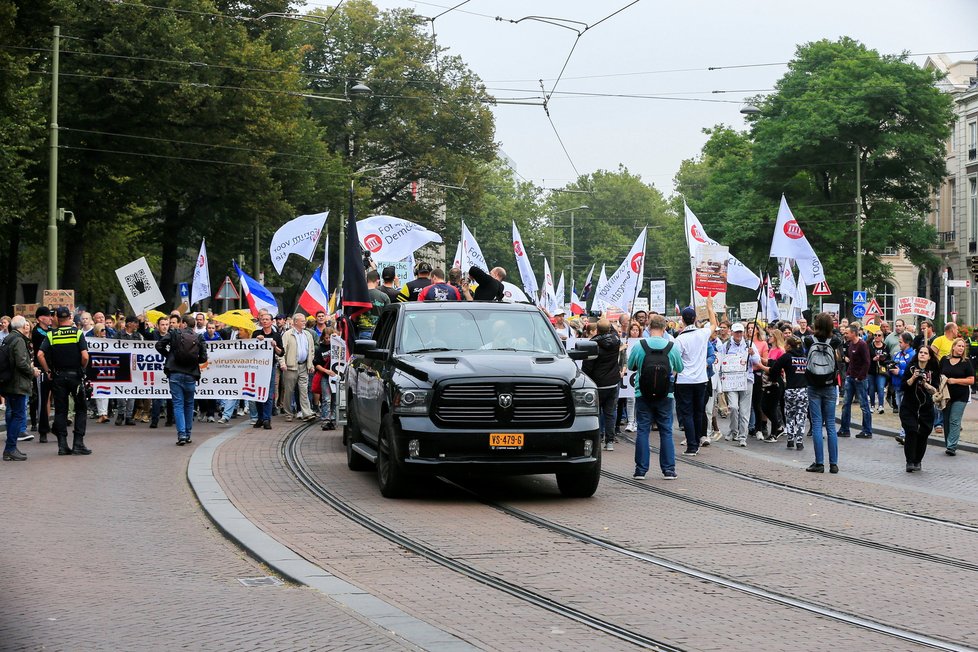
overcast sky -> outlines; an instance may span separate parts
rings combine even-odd
[[[913,60],[922,63],[926,53],[959,51],[950,58],[969,60],[978,55],[978,0],[823,0],[817,3],[769,0],[665,2],[642,0],[582,34],[550,103],[551,118],[570,156],[565,155],[541,106],[496,106],[496,139],[522,176],[544,187],[559,187],[577,177],[600,169],[615,170],[620,163],[669,195],[680,161],[696,156],[705,139],[701,129],[719,123],[742,126],[741,99],[774,86],[799,43],[848,35],[883,53],[914,52]],[[473,0],[435,20],[438,43],[464,59],[497,98],[540,96],[538,78],[550,90],[576,38],[576,32],[537,21],[499,22],[494,16],[517,19],[530,15],[551,16],[594,24],[632,0]],[[381,8],[408,7],[430,18],[462,1],[372,0]],[[656,95],[673,99],[566,96],[560,92]],[[707,71],[708,67],[767,63],[780,64]]]

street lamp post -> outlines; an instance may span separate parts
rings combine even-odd
[[[58,93],[60,26],[55,25],[53,29],[52,60],[52,80],[51,121],[49,131],[49,146],[50,150],[49,171],[49,188],[48,237],[48,259],[47,282],[48,289],[56,289],[58,285],[57,277],[58,229],[57,223],[58,217],[57,197],[58,189]]]
[[[572,288],[574,285],[574,250],[575,244],[574,240],[575,236],[574,231],[575,212],[579,210],[588,210],[591,208],[587,205],[582,205],[576,207],[565,209],[552,213],[552,247],[551,258],[556,266],[556,258],[555,249],[556,239],[555,237],[556,223],[553,219],[556,215],[569,212],[571,217],[570,230],[570,281]]]

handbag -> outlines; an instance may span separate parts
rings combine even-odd
[[[945,376],[941,378],[938,389],[933,398],[935,407],[942,410],[946,408],[951,401],[949,389],[947,383],[947,377]]]
[[[326,376],[317,370],[313,375],[312,384],[312,393],[316,395],[321,395],[321,389],[322,379]]]

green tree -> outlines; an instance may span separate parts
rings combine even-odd
[[[907,62],[907,55],[885,56],[845,36],[837,41],[823,40],[799,46],[786,74],[776,83],[776,92],[758,101],[761,113],[752,119],[754,189],[775,202],[783,191],[827,269],[831,286],[841,290],[852,287],[855,249],[855,172],[857,156],[861,167],[864,285],[869,287],[886,281],[892,271],[879,255],[887,248],[902,249],[912,262],[923,267],[934,260],[926,250],[934,244],[934,230],[924,222],[931,190],[945,177],[945,151],[953,115],[951,99],[936,87],[937,74]],[[769,223],[773,225],[776,210],[771,210]]]

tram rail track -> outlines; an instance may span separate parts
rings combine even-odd
[[[282,455],[289,469],[306,489],[349,519],[394,543],[428,560],[524,601],[640,647],[659,650],[676,650],[680,648],[599,618],[454,559],[385,525],[346,501],[324,486],[305,465],[298,452],[302,437],[309,429],[304,425],[289,435],[283,442]],[[890,625],[885,623],[702,570],[649,553],[629,548],[514,507],[483,498],[473,491],[453,482],[445,481],[486,505],[514,518],[570,539],[597,547],[674,572],[754,597],[897,639],[934,649],[962,652],[976,650],[953,641]]]
[[[712,471],[758,484],[828,501],[838,504],[865,509],[885,514],[948,527],[978,534],[978,525],[971,524],[924,514],[917,514],[864,501],[843,497],[766,478],[753,474],[726,468],[700,460],[677,456],[677,461],[694,467]],[[625,435],[623,439],[634,446],[635,438]],[[650,445],[651,454],[658,455],[658,448]]]

